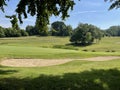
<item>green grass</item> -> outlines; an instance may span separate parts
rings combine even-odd
[[[21,67],[22,68],[16,67],[10,67],[0,66],[0,90],[120,90],[120,59],[117,60],[96,62],[84,61],[80,61],[76,60],[60,65],[44,67],[33,67],[29,68]],[[120,56],[120,37],[114,37],[106,38],[102,39],[102,41],[96,44],[90,45],[92,46],[81,47],[77,47],[66,45],[66,44],[70,43],[68,37],[61,37],[63,38],[57,37],[23,37],[19,38],[4,38],[0,39],[0,58],[43,58],[47,59],[58,58],[75,58],[73,59],[80,58],[84,58],[98,56]],[[115,53],[110,51],[115,50]],[[81,51],[83,50],[87,49],[86,50],[88,51]],[[106,52],[108,50],[111,52]],[[95,52],[91,51],[95,50]]]
[[[120,37],[105,37],[107,38],[103,38],[99,43],[91,45],[92,46],[89,46],[81,48],[82,50],[85,49],[89,50],[90,51],[94,50],[97,51],[110,51],[111,52],[113,50],[117,52],[120,52]]]
[[[82,47],[67,46],[68,43],[70,43],[68,37],[35,37],[22,37],[20,38],[4,38],[0,39],[0,50],[1,50],[0,54],[0,58],[50,58],[48,59],[53,58],[83,58],[97,56],[111,56],[109,55],[119,56],[120,54],[120,48],[119,37],[113,38],[112,37],[108,38],[104,38],[100,43],[94,44],[90,46]],[[81,51],[84,50],[85,50],[86,48],[87,52]],[[116,52],[112,52],[113,49]],[[109,52],[106,51],[109,50]],[[114,46],[113,44],[114,42]],[[96,52],[93,52],[94,51]]]
[[[0,88],[2,88],[4,90],[44,90],[119,90],[120,88],[120,60],[106,61],[102,62],[98,62],[80,61],[75,61],[77,60],[70,62],[62,65],[45,67],[23,68],[5,67],[0,67]]]

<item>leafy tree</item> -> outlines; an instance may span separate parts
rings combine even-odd
[[[66,26],[64,22],[58,21],[54,22],[53,22],[51,26],[53,28],[51,30],[52,36],[68,36],[72,34],[72,28],[69,24],[69,26]]]
[[[120,36],[120,26],[111,26],[110,28],[106,30],[106,34],[109,36]]]
[[[39,20],[37,18],[36,22],[36,26],[35,24],[36,31],[37,29],[40,36],[48,36],[49,32],[48,33],[48,28],[47,24],[42,25],[42,27],[39,23]]]
[[[76,44],[85,45],[87,45],[93,43],[95,39],[96,39],[100,40],[102,36],[101,34],[100,36],[101,32],[100,34],[100,29],[92,25],[86,24],[79,24],[77,28],[75,29],[73,34],[70,39],[70,41]]]
[[[71,25],[67,25],[69,26],[66,26],[67,32],[67,36],[71,36],[73,32],[73,29]]]
[[[35,35],[39,35],[39,33],[36,27],[34,26],[30,26],[29,24],[26,28],[26,31],[30,36]]]
[[[20,0],[17,6],[16,11],[18,14],[19,21],[22,23],[22,14],[26,19],[29,13],[31,16],[35,16],[36,14],[37,18],[36,21],[40,28],[44,28],[39,30],[41,30],[41,32],[47,32],[42,30],[45,28],[46,28],[47,24],[49,24],[49,19],[52,15],[57,16],[61,15],[61,18],[64,19],[67,17],[69,17],[68,12],[70,9],[73,10],[73,7],[75,4],[73,0]],[[7,0],[0,0],[0,7],[4,12],[4,10],[3,6],[6,5],[6,1],[9,1]]]
[[[6,18],[13,19],[9,22],[11,22],[12,26],[13,29],[20,30],[18,23],[18,19],[17,19],[16,15],[11,15],[13,16],[6,16]]]
[[[110,7],[109,6],[109,10],[113,9],[114,8],[118,9],[119,7],[120,9],[120,0],[103,0],[106,1],[110,1],[112,3]]]
[[[87,32],[85,38],[86,36],[86,43],[91,44],[92,39],[92,35],[91,32]]]
[[[20,30],[18,30],[11,28],[6,28],[4,32],[5,32],[5,36],[8,37],[20,37],[21,35],[21,34]]]
[[[5,37],[4,29],[1,27],[0,28],[0,37]]]
[[[28,33],[24,30],[20,30],[21,36],[28,36]]]

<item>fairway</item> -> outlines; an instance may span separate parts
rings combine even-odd
[[[119,37],[107,38],[101,39],[103,40],[98,43],[94,44],[90,46],[81,47],[77,47],[69,45],[66,45],[70,43],[69,41],[69,37],[35,37],[22,37],[20,38],[6,38],[0,39],[0,50],[3,52],[0,52],[0,58],[30,58],[49,59],[53,59],[60,58],[58,59],[65,58],[83,58],[99,56],[119,56],[120,54],[120,45],[119,41],[120,39]],[[114,42],[114,46],[113,44]],[[84,51],[85,50],[87,51]]]
[[[120,78],[120,48],[120,44],[119,42],[120,38],[118,37],[103,38],[101,42],[89,46],[81,47],[69,45],[69,38],[67,37],[38,37],[32,36],[34,37],[9,38],[4,38],[0,39],[0,64],[1,62],[0,69],[0,87],[4,90],[38,90],[39,87],[40,89],[41,90],[119,90]],[[13,66],[7,65],[5,65],[5,63],[9,64],[13,63],[14,59],[16,61]],[[83,51],[86,50],[88,51]],[[20,64],[22,63],[23,65]]]

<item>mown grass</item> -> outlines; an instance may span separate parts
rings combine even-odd
[[[99,62],[82,61],[78,61],[76,60],[62,65],[45,67],[24,68],[10,67],[0,67],[0,86],[1,90],[119,90],[120,88],[120,59],[118,60],[107,61]]]
[[[104,38],[99,42],[97,44],[93,44],[93,45],[81,48],[82,50],[87,49],[89,51],[95,50],[96,52],[103,51],[108,52],[106,51],[113,52],[111,51],[120,52],[120,37],[106,37]]]
[[[5,58],[3,57],[10,58],[50,58],[81,58],[97,56],[107,56],[114,55],[119,56],[120,54],[120,48],[119,37],[111,38],[113,37],[107,38],[105,38],[100,42],[96,44],[94,44],[90,46],[82,47],[77,47],[68,45],[66,45],[70,43],[69,41],[69,37],[37,37],[33,36],[35,37],[31,37],[13,38],[4,38],[0,39],[0,50],[1,50],[0,54],[0,58]],[[114,42],[114,46],[113,44]]]
[[[65,64],[53,66],[43,67],[33,67],[29,68],[21,67],[22,68],[16,67],[10,67],[0,66],[0,90],[120,90],[120,59],[117,60],[96,62],[84,61],[80,61],[76,60],[69,62]],[[114,37],[106,38],[102,39],[102,41],[96,44],[90,46],[82,47],[77,47],[66,45],[70,43],[68,37],[62,37],[64,38],[56,37],[23,37],[21,38],[6,38],[0,39],[0,58],[43,58],[47,59],[58,58],[75,58],[73,59],[79,58],[83,58],[97,56],[120,56],[120,38],[118,37]],[[111,50],[115,50],[115,52],[111,52],[111,51]],[[86,50],[88,51],[81,51],[83,50],[87,49]],[[109,50],[110,52],[106,52]],[[92,51],[95,50],[95,52]]]

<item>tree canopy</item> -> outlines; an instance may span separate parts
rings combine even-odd
[[[12,28],[18,30],[20,30],[18,23],[18,19],[17,19],[16,15],[11,15],[13,16],[7,16],[5,17],[11,19],[11,21],[10,21],[12,25]]]
[[[88,24],[81,24],[83,23],[79,24],[77,28],[75,29],[73,34],[70,39],[70,41],[76,44],[83,45],[88,45],[93,43],[95,39],[98,40],[100,40],[101,39],[103,35],[99,28],[96,27],[96,26]]]
[[[72,33],[72,26],[68,25],[69,26],[65,25],[65,23],[61,21],[55,21],[57,22],[53,22],[51,25],[51,35],[54,36],[70,36]]]
[[[117,8],[115,9],[120,8],[120,0],[103,0],[106,1],[110,1],[112,3],[110,7],[109,6],[109,10],[114,9],[112,8]]]
[[[61,15],[62,19],[66,19],[64,18],[69,17],[68,12],[70,8],[72,11],[74,4],[75,4],[73,0],[20,0],[16,8],[16,12],[18,13],[18,17],[21,23],[22,23],[22,16],[24,16],[24,18],[27,18],[28,14],[30,14],[32,16],[36,15],[37,17],[38,22],[40,26],[44,26],[49,23],[49,20],[50,16],[54,15],[56,16]],[[10,1],[8,0],[0,0],[0,7],[2,10],[3,12],[4,10],[3,6],[7,5],[6,2],[6,1]]]
[[[106,30],[107,37],[108,36],[120,36],[120,26],[111,26],[110,28]]]
[[[23,23],[22,19],[24,18],[22,17],[27,18],[28,14],[32,15],[30,16],[35,16],[36,14],[36,19],[37,25],[40,25],[36,27],[38,27],[38,29],[40,29],[40,34],[42,35],[46,35],[48,31],[46,30],[47,28],[47,24],[49,24],[49,19],[52,15],[57,16],[61,15],[61,18],[64,19],[67,17],[69,17],[68,11],[71,10],[73,10],[73,8],[75,4],[75,0],[19,0],[16,8],[15,9],[16,12],[19,20],[21,24],[22,23]],[[106,1],[110,1],[112,3],[109,9],[118,8],[120,8],[120,0],[103,0]],[[4,13],[4,6],[7,6],[7,1],[11,1],[9,0],[0,0],[0,8]]]

